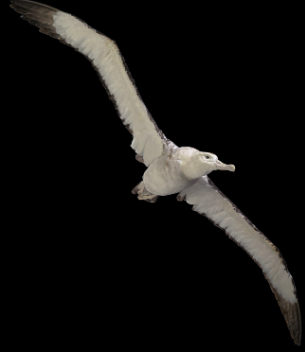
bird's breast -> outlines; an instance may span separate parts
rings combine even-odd
[[[164,196],[177,193],[181,191],[186,188],[190,187],[194,182],[187,179],[184,175],[182,171],[181,165],[181,161],[175,157],[175,154],[167,153],[154,160],[152,164],[148,168],[144,174],[143,179],[146,189],[150,192],[157,195]]]

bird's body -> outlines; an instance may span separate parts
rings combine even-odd
[[[145,187],[150,193],[161,196],[165,196],[181,192],[183,190],[193,185],[198,179],[192,180],[187,178],[183,171],[183,160],[188,157],[188,154],[196,152],[196,149],[185,147],[179,148],[173,143],[169,143],[165,148],[166,150],[164,154],[154,160],[145,172],[143,176]]]
[[[207,175],[215,170],[222,170],[235,171],[235,166],[222,164],[214,154],[200,151],[190,147],[179,147],[165,137],[152,118],[146,108],[137,91],[134,83],[115,42],[90,27],[82,21],[71,15],[43,4],[25,0],[11,0],[12,8],[23,15],[22,18],[39,27],[41,32],[49,35],[72,47],[87,57],[97,71],[102,82],[110,98],[114,103],[120,118],[133,136],[131,147],[135,150],[137,160],[144,163],[147,168],[143,176],[143,180],[134,188],[133,193],[137,193],[139,199],[154,203],[159,196],[165,196],[178,193],[178,201],[184,200],[188,203],[193,205],[193,210],[207,217],[250,255],[253,260],[260,266],[274,293],[292,336],[296,344],[300,345],[302,328],[300,310],[295,286],[286,264],[280,252],[239,210],[211,181]]]

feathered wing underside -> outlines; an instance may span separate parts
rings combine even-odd
[[[226,234],[250,255],[251,257],[261,268],[265,277],[269,283],[284,316],[292,337],[297,345],[301,345],[301,340],[302,328],[300,310],[295,286],[286,264],[280,252],[239,210],[228,198],[226,198],[207,176],[203,176],[193,186],[181,192],[177,197],[179,201],[186,200],[186,202],[192,205],[194,210],[210,219],[215,225],[224,230]]]
[[[40,32],[49,35],[65,44],[70,46],[81,53],[90,60],[93,66],[97,71],[102,82],[110,98],[113,102],[121,119],[133,136],[133,140],[131,146],[141,158],[138,160],[143,160],[146,166],[163,153],[167,139],[158,127],[147,110],[138,93],[133,80],[115,42],[99,32],[90,27],[81,20],[69,14],[40,3],[24,0],[11,0],[11,7],[19,13],[23,14],[22,18],[32,24],[40,28]]]

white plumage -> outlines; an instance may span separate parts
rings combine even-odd
[[[143,156],[145,165],[149,166],[153,160],[162,154],[163,148],[163,141],[159,136],[151,120],[149,119],[147,109],[139,97],[134,85],[128,76],[118,49],[115,43],[105,36],[98,33],[87,25],[69,14],[58,11],[53,17],[56,31],[66,42],[90,59],[98,71],[109,91],[116,103],[119,115],[124,124],[129,124],[134,136],[133,141],[131,146],[139,155]]]
[[[235,166],[222,164],[214,154],[201,152],[193,148],[187,147],[180,148],[167,139],[151,117],[140,97],[115,42],[104,35],[91,28],[87,24],[73,16],[43,4],[25,0],[11,0],[13,9],[22,14],[24,19],[39,27],[41,32],[49,35],[72,47],[87,57],[97,71],[110,97],[114,103],[120,117],[133,136],[133,140],[131,146],[137,154],[136,158],[148,167],[143,176],[143,180],[132,192],[137,193],[140,200],[144,200],[154,203],[158,197],[178,193],[178,201],[184,200],[192,205],[194,210],[204,215],[225,231],[227,235],[246,251],[261,268],[275,295],[295,343],[299,345],[301,341],[301,318],[296,289],[285,262],[278,249],[235,207],[233,203],[222,194],[206,175],[216,169],[234,171]]]
[[[281,257],[275,246],[250,223],[246,219],[241,213],[237,212],[231,202],[222,195],[218,191],[207,176],[203,176],[191,187],[181,192],[180,197],[186,197],[187,203],[192,204],[194,210],[205,215],[226,231],[228,235],[242,246],[261,267],[263,271],[270,283],[286,301],[292,304],[296,303],[297,301],[290,273],[286,271]]]

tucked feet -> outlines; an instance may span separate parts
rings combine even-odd
[[[138,194],[138,199],[140,200],[144,200],[150,203],[155,203],[157,200],[159,196],[158,195],[148,194],[150,195],[141,194],[139,196]]]
[[[135,187],[134,188],[132,191],[133,194],[138,194],[138,199],[146,201],[150,203],[155,203],[157,200],[159,196],[157,195],[155,195],[147,191],[145,188],[144,182],[142,181]]]
[[[145,186],[143,181],[141,182],[137,185],[137,186],[132,189],[132,193],[135,194],[141,194],[144,190]]]

